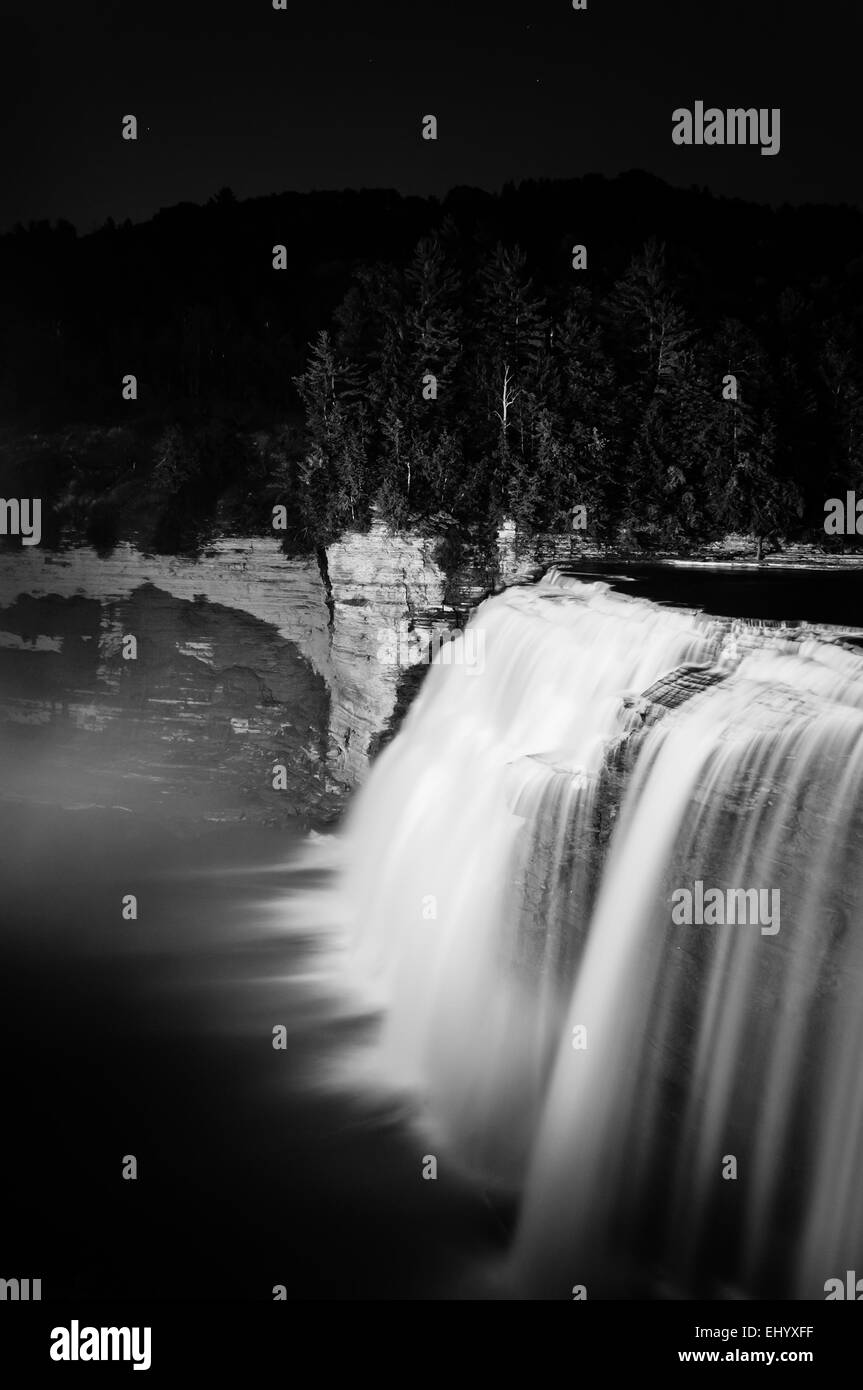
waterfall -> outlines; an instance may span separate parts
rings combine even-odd
[[[823,1283],[860,1263],[863,1243],[863,953],[859,928],[863,751],[863,657],[805,629],[732,622],[624,596],[553,572],[539,585],[512,589],[479,606],[468,634],[436,659],[401,731],[377,761],[348,821],[342,891],[351,908],[352,970],[375,991],[383,1009],[378,1061],[388,1076],[413,1090],[449,1152],[487,1184],[516,1195],[520,1211],[506,1276],[517,1296],[566,1298],[577,1283],[593,1297],[823,1297]],[[681,890],[753,909],[747,920],[680,921]],[[776,901],[775,920],[754,919],[758,902]]]

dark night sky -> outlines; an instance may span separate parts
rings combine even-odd
[[[85,0],[85,4],[6,0],[0,30],[0,230],[27,219],[65,217],[84,232],[111,216],[140,220],[179,200],[203,201],[225,184],[243,197],[293,189],[386,186],[417,193],[441,193],[460,182],[496,190],[506,180],[644,168],[678,185],[704,184],[718,192],[765,201],[862,201],[860,93],[863,31],[854,0],[824,0],[809,4],[764,0],[707,5],[696,0],[590,0],[587,13],[572,11],[571,0],[405,3],[290,0],[287,12],[273,11],[270,0]],[[757,148],[680,149],[671,142],[671,111],[699,99],[712,106],[782,107],[782,149],[777,158],[763,158]],[[136,113],[141,129],[137,145],[120,140],[121,116]],[[436,114],[441,128],[437,144],[420,140],[421,116]]]

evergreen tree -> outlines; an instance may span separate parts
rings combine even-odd
[[[439,409],[434,413],[439,417],[447,412],[462,350],[461,280],[457,270],[448,260],[445,248],[439,237],[434,235],[420,241],[405,275],[407,293],[406,316],[406,334],[409,363],[420,381],[426,373],[434,374],[438,385]]]
[[[482,431],[476,441],[493,467],[492,502],[500,507],[509,508],[527,487],[531,466],[531,416],[541,400],[541,383],[551,368],[546,310],[543,299],[534,293],[532,281],[526,272],[526,257],[518,247],[509,249],[499,243],[479,272],[472,364],[472,383]]]
[[[836,495],[847,489],[863,492],[863,370],[859,348],[852,325],[835,317],[825,327],[817,358],[817,376],[825,403],[823,411],[824,420],[819,435],[825,441],[823,483],[829,490],[825,496]]]
[[[665,247],[653,238],[633,260],[624,276],[614,287],[609,308],[615,347],[620,361],[629,367],[632,379],[642,401],[661,391],[674,388],[680,379],[683,368],[685,352],[693,337],[692,329],[677,297],[667,269]]]
[[[336,356],[328,332],[322,330],[313,346],[305,372],[294,381],[305,407],[309,445],[307,455],[298,465],[296,537],[312,547],[328,543],[344,526],[362,524],[366,518],[368,489],[366,476],[367,430],[365,392],[359,367]]]
[[[586,505],[590,531],[607,542],[615,531],[623,511],[624,450],[623,425],[617,376],[602,343],[602,335],[589,292],[580,286],[570,292],[559,331],[554,336],[554,346],[560,365],[559,409],[565,443],[561,479],[561,506]]]
[[[679,301],[667,265],[664,245],[651,239],[614,288],[609,305],[610,336],[625,379],[622,400],[629,443],[625,474],[623,517],[637,534],[640,527],[645,536],[669,545],[692,535],[700,524],[699,485],[699,442],[703,435],[705,401],[698,371],[694,332]]]
[[[765,351],[753,333],[737,320],[725,320],[720,326],[712,352],[716,421],[713,443],[707,462],[709,503],[718,529],[738,531],[752,536],[760,559],[765,541],[783,533],[802,512],[801,496],[793,480],[780,474],[777,457],[777,432],[773,406],[774,386]]]

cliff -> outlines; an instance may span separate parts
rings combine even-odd
[[[221,539],[198,558],[146,554],[124,543],[103,558],[87,546],[55,552],[36,547],[0,552],[0,720],[19,728],[53,726],[64,747],[86,734],[117,761],[116,730],[123,729],[123,747],[137,748],[141,766],[170,744],[174,766],[181,749],[232,785],[233,773],[245,769],[234,789],[249,814],[269,815],[270,766],[279,761],[288,769],[289,795],[278,804],[304,802],[327,819],[348,787],[356,783],[408,704],[425,668],[424,653],[432,636],[447,637],[489,588],[534,573],[536,565],[516,555],[507,531],[499,537],[498,562],[486,567],[470,556],[450,579],[435,558],[437,536],[394,535],[379,524],[367,534],[350,534],[314,559],[286,559],[276,538]],[[122,638],[129,633],[139,642],[135,661],[122,658]]]

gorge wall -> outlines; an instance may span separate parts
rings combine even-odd
[[[440,537],[396,534],[377,524],[368,534],[350,534],[313,558],[288,559],[275,538],[221,538],[197,558],[146,554],[125,543],[103,557],[87,546],[52,552],[38,547],[0,552],[0,718],[9,734],[51,726],[103,755],[120,745],[137,750],[139,772],[170,745],[173,789],[181,765],[193,781],[218,768],[222,782],[236,776],[236,815],[267,815],[299,801],[324,821],[336,814],[345,791],[361,779],[379,744],[387,738],[426,670],[422,655],[433,635],[446,636],[488,591],[537,572],[539,553],[518,554],[511,528],[502,529],[491,564],[468,554],[448,576],[436,558]],[[287,798],[267,797],[274,763],[285,768]],[[140,647],[135,662],[122,659],[122,637],[133,633]]]

